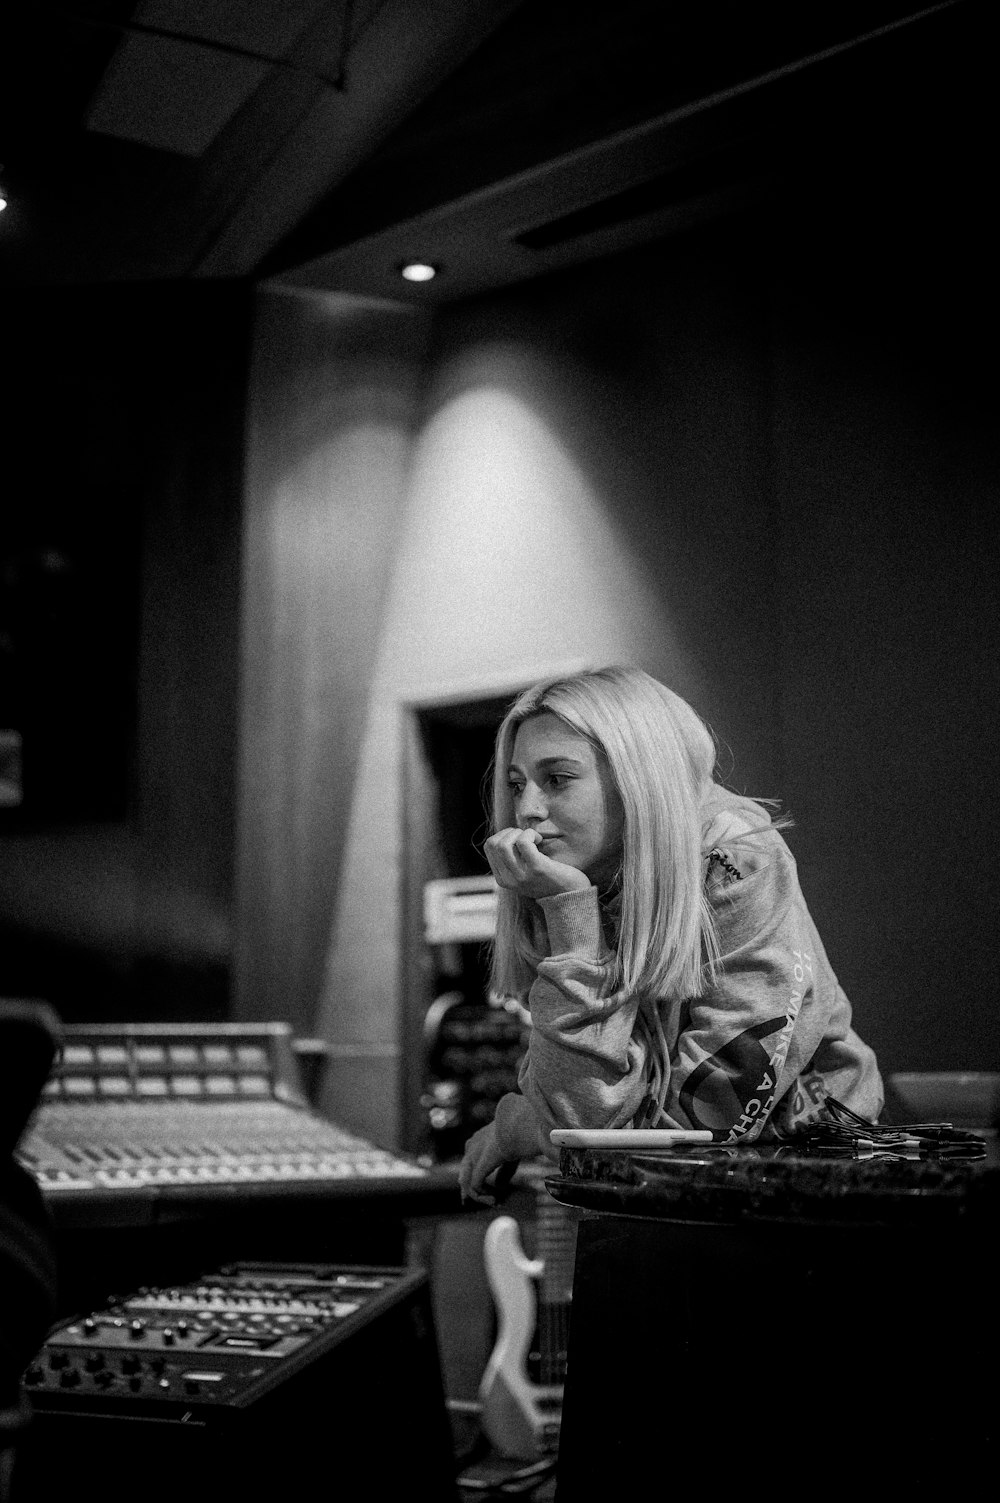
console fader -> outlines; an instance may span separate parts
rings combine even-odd
[[[452,1452],[426,1275],[416,1270],[321,1265],[237,1263],[178,1287],[143,1288],[55,1327],[23,1378],[35,1415],[17,1462],[16,1503],[37,1503],[80,1481],[81,1467],[97,1465],[105,1500],[130,1497],[217,1500],[223,1485],[246,1499],[271,1498],[321,1468],[352,1462],[385,1484],[387,1497],[406,1484],[443,1501],[455,1497]]]

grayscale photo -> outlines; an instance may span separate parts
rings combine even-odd
[[[1000,1007],[997,982],[1000,425],[995,7],[984,0],[704,0],[38,0],[0,22],[0,1114],[0,1503],[49,1503],[92,1488],[105,1503],[632,1503],[664,1497],[702,1503],[759,1490],[930,1501],[978,1496],[998,1470]]]

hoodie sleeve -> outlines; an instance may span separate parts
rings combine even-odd
[[[728,1131],[732,1140],[757,1137],[800,1076],[824,1076],[818,1097],[827,1089],[862,1114],[874,1119],[882,1107],[881,1085],[873,1053],[851,1029],[851,1007],[830,965],[800,890],[795,862],[783,840],[775,834],[751,845],[741,876],[708,886],[722,955],[715,980],[702,996],[682,1004],[671,1054],[671,1076],[666,1108],[671,1118],[684,1126]],[[781,1119],[789,1126],[787,1105]]]
[[[645,1049],[633,1035],[638,1004],[637,997],[609,990],[611,956],[605,944],[596,887],[558,894],[540,901],[548,932],[549,956],[541,962],[528,998],[532,1021],[529,1047],[519,1075],[519,1089],[530,1104],[546,1141],[551,1127],[614,1127],[627,1125],[635,1115],[645,1092]]]

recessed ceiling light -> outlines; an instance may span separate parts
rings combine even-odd
[[[433,264],[425,262],[414,261],[401,264],[399,270],[402,277],[410,282],[427,282],[433,279],[438,273],[439,267]]]

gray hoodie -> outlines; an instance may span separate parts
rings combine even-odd
[[[722,956],[715,982],[702,996],[669,1006],[609,988],[611,960],[597,888],[574,890],[541,900],[549,946],[527,997],[533,1025],[516,1092],[501,1099],[495,1120],[500,1150],[512,1158],[549,1151],[548,1134],[553,1127],[654,1126],[724,1130],[731,1142],[788,1131],[817,1117],[827,1092],[867,1119],[876,1120],[883,1106],[883,1088],[874,1054],[851,1027],[851,1007],[831,967],[799,886],[795,861],[777,828],[761,825],[761,807],[715,786],[705,807],[705,880]],[[651,1099],[649,1010],[656,1005],[670,1064],[662,1112]]]

